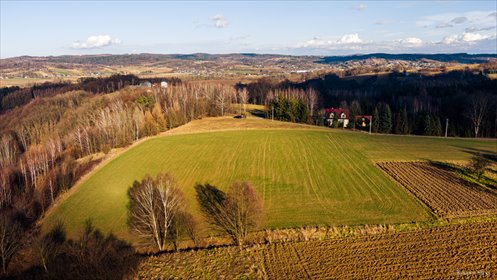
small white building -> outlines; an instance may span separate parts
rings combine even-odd
[[[167,88],[168,87],[168,83],[166,81],[162,81],[160,84],[160,87],[163,88]]]

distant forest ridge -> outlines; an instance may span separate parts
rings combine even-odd
[[[139,54],[121,54],[73,55],[51,56],[42,57],[26,56],[2,59],[0,61],[40,61],[62,63],[87,64],[118,65],[148,63],[161,62],[169,60],[200,60],[209,61],[221,59],[227,59],[243,61],[252,60],[282,58],[302,58],[312,60],[317,63],[330,64],[337,63],[341,63],[349,61],[370,59],[374,58],[379,59],[396,60],[415,61],[424,59],[445,62],[455,62],[467,64],[472,63],[483,63],[493,59],[497,59],[497,54],[470,54],[464,53],[442,54],[395,54],[381,53],[363,54],[339,56],[297,56],[274,54],[241,53],[227,54],[209,54],[205,53],[183,54],[160,54],[143,53]]]
[[[456,62],[465,64],[474,63],[482,63],[486,62],[491,59],[497,59],[497,54],[469,54],[465,53],[443,54],[399,54],[377,53],[373,53],[371,54],[358,55],[340,56],[331,56],[325,57],[319,62],[324,63],[340,63],[348,61],[357,60],[362,60],[374,58],[379,59],[396,60],[415,61],[424,59],[440,61],[441,62]]]

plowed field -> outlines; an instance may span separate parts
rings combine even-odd
[[[378,164],[383,170],[432,209],[437,216],[451,218],[484,215],[497,213],[497,196],[477,185],[468,182],[459,177],[455,173],[430,164],[425,162],[387,162]]]

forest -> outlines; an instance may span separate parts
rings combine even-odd
[[[340,78],[335,73],[297,83],[289,81],[279,82],[266,78],[250,84],[238,84],[237,88],[247,88],[250,102],[275,107],[275,119],[324,124],[324,108],[338,107],[350,110],[351,120],[356,115],[373,115],[373,132],[441,136],[445,133],[445,124],[448,118],[448,136],[459,137],[496,137],[497,125],[497,80],[490,79],[481,73],[474,73],[467,71],[453,71],[430,76],[406,73],[392,73],[384,75],[350,77]],[[287,114],[280,114],[280,104],[298,104],[295,106],[283,105],[283,108],[294,108],[289,111],[297,112],[299,100],[307,106],[306,116],[295,119]]]

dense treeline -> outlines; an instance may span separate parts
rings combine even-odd
[[[33,99],[40,97],[48,97],[53,96],[67,92],[77,90],[82,90],[93,93],[109,93],[117,91],[127,86],[134,85],[138,85],[144,81],[149,81],[153,83],[159,83],[165,80],[172,85],[177,85],[181,83],[181,80],[177,78],[155,78],[141,79],[134,75],[112,75],[114,76],[99,78],[91,77],[79,79],[77,83],[60,82],[56,83],[47,82],[39,85],[35,85],[29,88],[10,87],[2,88],[0,90],[0,113],[10,109],[27,104]]]
[[[303,90],[288,89],[284,90],[280,90],[270,91],[266,98],[265,104],[269,108],[268,117],[284,121],[308,123],[312,123],[312,117],[317,105],[317,94],[312,89],[305,91]]]
[[[143,137],[157,134],[203,116],[220,116],[230,111],[231,103],[237,102],[243,93],[238,94],[233,87],[218,84],[180,83],[166,88],[154,87],[150,88],[134,87],[127,87],[113,93],[101,94],[78,90],[47,97],[38,96],[25,105],[4,112],[0,117],[0,216],[7,219],[5,223],[10,227],[17,225],[25,231],[48,209],[60,193],[70,188],[84,173],[101,160],[102,156],[94,156],[102,152],[106,153],[115,147],[123,147]]]
[[[417,74],[397,73],[382,75],[348,78],[340,78],[335,75],[329,75],[299,83],[294,83],[287,81],[278,83],[267,79],[262,79],[255,83],[247,85],[238,84],[238,88],[247,88],[250,102],[264,104],[270,99],[276,90],[290,90],[298,96],[300,90],[314,90],[318,96],[317,109],[339,107],[351,110],[351,118],[359,114],[373,115],[373,131],[387,133],[431,135],[442,135],[445,131],[445,121],[449,119],[448,135],[464,137],[496,137],[497,119],[497,80],[492,80],[483,75],[465,71],[455,71],[431,76],[425,76]],[[312,117],[321,119],[323,115],[322,111],[316,110]]]

